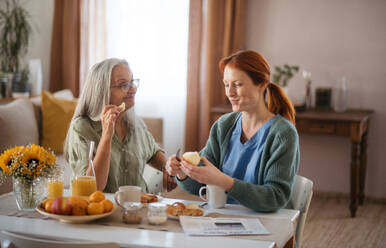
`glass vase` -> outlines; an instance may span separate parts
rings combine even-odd
[[[37,205],[42,202],[45,197],[45,180],[39,177],[32,180],[30,180],[23,178],[13,178],[13,191],[16,201],[19,210],[28,211],[34,211]]]

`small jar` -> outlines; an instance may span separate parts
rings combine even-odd
[[[148,204],[148,211],[147,216],[149,224],[156,225],[162,225],[166,223],[167,219],[166,209],[166,205],[161,203],[155,202],[156,203],[152,203]]]
[[[138,224],[141,222],[142,218],[141,213],[140,215],[140,210],[142,206],[142,204],[138,202],[125,202],[124,206],[125,208],[125,210],[122,217],[123,222],[127,224]]]

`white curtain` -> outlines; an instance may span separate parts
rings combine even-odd
[[[107,57],[125,58],[129,63],[135,78],[141,78],[140,86],[137,92],[135,108],[137,115],[151,117],[162,117],[164,121],[164,148],[167,155],[174,154],[179,147],[183,149],[184,139],[186,96],[188,38],[189,5],[189,0],[115,0],[106,2]]]

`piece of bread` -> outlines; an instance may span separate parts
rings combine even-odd
[[[191,164],[196,165],[198,165],[200,161],[200,156],[198,152],[186,152],[182,155],[182,159],[183,159]]]
[[[147,203],[158,202],[158,199],[156,195],[148,194],[142,192],[141,197],[141,203]]]
[[[187,209],[198,209],[199,207],[199,205],[195,203],[189,203],[191,204],[186,204],[185,207]]]
[[[122,104],[118,106],[120,111],[121,112],[125,111],[125,102],[122,102]]]
[[[203,214],[203,210],[198,208],[199,209],[186,209],[183,211],[183,215],[186,216],[202,216]]]

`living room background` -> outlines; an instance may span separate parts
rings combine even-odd
[[[324,86],[334,79],[334,74],[344,72],[348,77],[348,106],[352,108],[358,107],[374,109],[375,113],[371,122],[368,151],[368,173],[366,183],[366,194],[375,197],[386,197],[386,182],[384,178],[386,171],[384,164],[383,145],[386,135],[383,126],[386,120],[386,107],[384,98],[386,94],[384,80],[386,76],[383,68],[386,56],[386,17],[382,11],[386,6],[386,2],[382,0],[367,2],[359,0],[347,1],[319,1],[316,6],[314,2],[302,0],[288,2],[263,0],[263,1],[247,0],[246,31],[246,48],[257,50],[266,56],[272,65],[282,64],[287,62],[302,64],[304,68],[312,71],[313,77],[313,86]],[[306,135],[301,135],[300,139],[302,159],[300,173],[314,180],[316,190],[349,193],[349,188],[350,147],[349,141],[343,138],[321,137]],[[43,69],[43,87],[48,90],[49,66],[54,1],[42,0],[25,0],[25,5],[39,28],[38,32],[34,34],[27,58],[41,58]],[[176,125],[185,126],[183,121],[179,120]],[[297,85],[294,80],[292,86]]]

